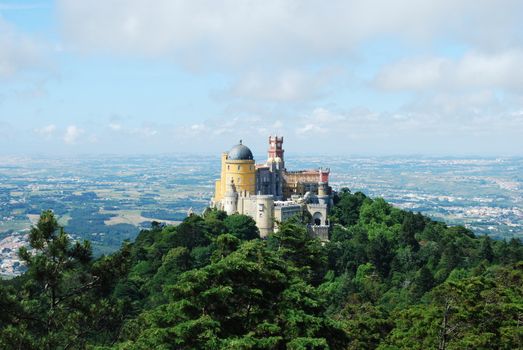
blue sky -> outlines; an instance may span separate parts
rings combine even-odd
[[[436,155],[483,155],[488,156],[523,155],[523,27],[520,22],[523,2],[504,0],[492,1],[446,0],[434,1],[378,0],[338,1],[289,0],[243,1],[112,0],[10,1],[0,0],[0,154],[78,154],[93,153],[129,154],[186,152],[211,153],[227,149],[241,138],[258,153],[265,149],[268,134],[285,135],[288,153],[380,155],[409,154]]]

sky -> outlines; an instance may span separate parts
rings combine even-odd
[[[241,139],[258,155],[266,149],[268,135],[284,135],[286,154],[474,156],[523,156],[523,1],[519,0],[381,0],[236,0],[108,0],[0,1],[0,155],[166,154],[173,153],[214,154],[228,149]]]

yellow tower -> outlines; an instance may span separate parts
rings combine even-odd
[[[251,151],[247,146],[243,145],[241,139],[239,144],[234,146],[228,153],[223,153],[221,161],[221,176],[220,180],[217,180],[215,186],[215,194],[214,201],[217,202],[223,199],[226,191],[226,184],[231,182],[232,180],[238,193],[246,192],[251,194],[255,194],[255,162]]]

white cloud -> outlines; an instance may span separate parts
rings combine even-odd
[[[428,59],[406,60],[387,66],[379,73],[375,79],[375,84],[382,89],[392,90],[411,89],[430,88],[440,84],[443,75],[443,71],[449,63],[448,59],[438,58],[430,58]]]
[[[151,123],[144,123],[137,127],[132,127],[121,123],[116,121],[111,121],[107,126],[112,132],[134,137],[137,136],[143,138],[149,138],[158,135],[158,130],[152,125],[148,125]]]
[[[509,90],[514,89],[523,89],[523,50],[509,50],[493,53],[470,52],[455,60],[441,57],[433,57],[422,59],[411,59],[398,62],[387,66],[378,73],[374,81],[377,86],[383,89],[394,90],[449,89],[472,88],[500,88]]]
[[[275,133],[284,136],[290,153],[367,154],[421,153],[430,154],[475,154],[517,153],[518,147],[523,145],[516,135],[523,133],[523,114],[520,108],[513,108],[500,103],[491,91],[458,96],[451,93],[435,95],[390,112],[361,108],[346,108],[329,105],[314,108],[297,116],[290,112],[283,115],[277,111],[254,115],[243,114],[222,116],[201,122],[188,121],[170,125],[156,125],[144,123],[140,126],[124,126],[116,132],[100,124],[91,126],[83,130],[72,124],[65,130],[64,141],[70,144],[77,143],[79,149],[108,149],[129,152],[138,146],[157,151],[185,151],[189,143],[191,152],[214,152],[228,149],[240,139],[257,152],[257,159],[263,159],[262,152],[266,149],[267,136]],[[206,141],[194,144],[195,138]]]
[[[344,144],[352,140],[371,140],[387,152],[391,146],[381,140],[407,142],[411,134],[436,135],[464,132],[488,134],[489,130],[505,128],[508,133],[522,130],[521,107],[523,103],[523,39],[520,22],[523,2],[518,0],[481,1],[473,0],[448,0],[415,2],[411,0],[333,0],[328,3],[318,0],[186,0],[56,0],[60,32],[50,39],[55,41],[57,64],[66,63],[62,88],[56,87],[47,103],[20,110],[21,120],[28,120],[31,115],[52,115],[70,105],[71,101],[54,106],[75,79],[71,76],[80,58],[90,73],[103,73],[99,68],[110,68],[122,54],[127,62],[145,62],[133,58],[154,57],[145,64],[167,61],[210,70],[218,74],[180,76],[188,80],[187,103],[182,101],[186,94],[178,95],[181,103],[154,104],[151,123],[140,123],[145,117],[104,119],[96,125],[71,120],[68,127],[35,129],[33,134],[62,136],[66,143],[80,143],[75,152],[95,141],[101,150],[110,141],[124,148],[141,149],[142,145],[155,145],[160,152],[164,149],[162,142],[179,142],[181,146],[196,136],[207,140],[198,147],[210,149],[220,142],[228,144],[247,135],[252,139],[275,132],[299,139],[305,148],[309,137],[317,137],[324,142],[333,137]],[[0,18],[0,80],[38,68],[49,47]],[[127,102],[127,113],[146,113],[150,98]],[[183,108],[192,108],[196,95],[198,99],[194,120],[166,114],[173,110],[184,114]],[[103,114],[103,104],[94,103],[84,114],[88,119]],[[18,99],[12,91],[22,91],[26,80],[13,84],[0,93]],[[205,101],[206,89],[225,92],[221,101]],[[385,64],[370,86],[359,86],[363,79],[369,80],[378,64]],[[319,141],[309,145],[328,151],[328,147]],[[130,91],[115,90],[115,104],[119,103],[119,95]],[[99,58],[104,66],[90,67]],[[414,93],[387,94],[388,90]],[[455,54],[464,48],[470,51],[461,55]],[[34,90],[34,95],[41,96],[44,90]],[[352,77],[346,77],[353,70],[358,73]],[[389,65],[392,56],[399,61]],[[79,57],[88,52],[89,60]],[[411,58],[413,51],[420,57]]]
[[[149,126],[141,126],[143,127],[134,128],[129,131],[130,134],[145,138],[149,138],[158,135],[158,130]]]
[[[34,129],[34,132],[44,138],[47,139],[51,138],[54,134],[57,128],[56,129],[56,125],[52,124],[49,124],[49,125],[39,128]]]
[[[207,131],[208,129],[205,124],[201,123],[197,124],[192,124],[189,128],[191,132],[197,134]]]
[[[294,69],[292,70],[286,70],[277,74],[254,72],[245,75],[232,87],[230,92],[233,96],[253,99],[286,102],[309,100],[318,98],[326,90],[328,86],[332,89],[332,85],[333,79],[338,72],[333,69],[314,72],[301,71]]]
[[[427,114],[436,115],[440,118],[451,120],[462,120],[471,119],[479,115],[486,114],[499,113],[505,111],[509,111],[514,108],[511,104],[505,103],[499,100],[494,91],[490,90],[479,90],[460,93],[449,91],[438,92],[424,96],[420,96],[412,102],[405,105],[402,110],[413,112],[419,114]]]
[[[114,122],[112,122],[108,124],[108,126],[111,130],[115,131],[119,131],[122,130],[122,125],[118,123]]]
[[[208,0],[201,1],[157,0],[152,3],[148,0],[59,0],[58,6],[63,29],[70,47],[83,51],[97,51],[136,54],[150,56],[168,56],[191,65],[205,62],[215,66],[220,63],[238,64],[257,60],[260,65],[269,62],[310,62],[323,57],[341,57],[354,52],[362,42],[384,35],[424,43],[448,35],[479,47],[507,47],[522,43],[520,29],[520,15],[523,11],[523,2],[514,0],[483,1],[463,0],[448,0],[417,2],[409,0],[356,0],[352,1],[338,0],[329,1],[328,5],[319,0],[304,1],[300,0],[226,0],[222,1]]]
[[[457,64],[455,69],[456,79],[455,83],[460,85],[476,87],[487,87],[492,88],[497,87],[511,89],[509,88],[523,89],[523,50],[511,50],[492,54],[471,53],[464,56]]]
[[[317,124],[308,123],[303,126],[303,127],[296,129],[296,133],[300,135],[305,134],[310,134],[325,133],[329,130],[327,128],[316,125]]]
[[[303,126],[297,128],[295,132],[299,135],[307,134],[322,133],[326,133],[330,131],[332,127],[336,128],[343,121],[347,119],[347,116],[328,110],[328,109],[319,107],[314,109],[311,113],[302,118],[298,123]]]
[[[44,60],[44,51],[41,43],[38,42],[30,37],[19,32],[11,25],[3,19],[0,14],[0,78],[9,78],[22,71],[29,69],[37,68],[41,66]]]
[[[318,107],[320,108],[315,108],[312,112],[310,117],[307,118],[311,120],[312,120],[316,123],[323,124],[329,124],[334,122],[341,121],[346,119],[346,116],[344,116],[338,113],[335,113],[325,108]]]
[[[459,96],[452,100],[451,95],[439,96],[437,101],[429,101],[435,104],[439,103],[452,105],[452,108],[433,108],[429,105],[408,105],[393,113],[359,109],[353,109],[338,111],[322,108],[321,114],[329,116],[323,124],[318,116],[318,112],[312,111],[309,115],[296,119],[293,124],[299,126],[294,133],[299,137],[305,137],[312,141],[301,146],[303,150],[315,150],[321,145],[322,149],[330,149],[330,153],[391,154],[411,154],[415,153],[444,155],[481,154],[520,154],[519,148],[523,146],[522,139],[516,135],[523,135],[523,117],[522,110],[500,104],[495,108],[495,97],[485,93],[460,96],[466,100],[462,104],[458,104]]]
[[[79,128],[75,125],[71,125],[67,127],[63,137],[64,142],[67,144],[75,144],[78,140],[80,136],[84,133],[84,130]]]

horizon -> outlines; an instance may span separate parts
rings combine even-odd
[[[429,159],[452,160],[498,160],[509,159],[513,160],[522,159],[523,155],[497,154],[490,155],[470,154],[405,154],[357,154],[325,153],[295,152],[290,155],[294,158],[319,157],[337,158],[358,159],[358,158],[365,159],[387,159],[396,158],[400,160],[412,159],[417,160]],[[116,158],[149,157],[193,157],[191,156],[219,159],[219,154],[229,151],[225,149],[217,153],[209,151],[193,152],[169,152],[147,153],[44,153],[0,153],[0,158],[22,158],[67,159],[81,160],[87,158]],[[266,160],[266,152],[262,153],[253,151],[254,158],[257,162]]]
[[[334,1],[327,7],[321,1],[206,1],[200,2],[159,0],[152,5],[146,0],[40,1],[0,1],[0,155],[52,155],[78,157],[111,153],[123,156],[135,154],[156,155],[177,153],[210,155],[225,151],[242,138],[257,154],[266,149],[266,137],[271,134],[285,135],[285,146],[295,155],[374,157],[523,157],[523,28],[517,15],[523,12],[523,3],[508,0],[486,3],[463,0],[420,3],[405,0],[385,1]]]

